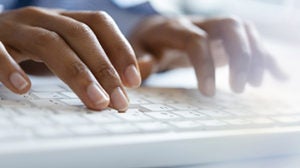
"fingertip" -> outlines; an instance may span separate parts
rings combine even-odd
[[[199,81],[198,87],[202,94],[208,97],[211,97],[215,95],[215,82],[214,78],[209,77],[208,79],[207,77],[203,83],[202,85]]]
[[[112,92],[110,98],[111,96],[111,104],[112,108],[113,108],[121,112],[123,112],[127,110],[129,105],[129,101],[127,96],[126,95],[126,94],[122,88],[120,87],[115,88]]]
[[[260,87],[262,84],[262,80],[254,79],[255,80],[250,80],[248,81],[251,86],[256,87]]]
[[[254,87],[258,87],[262,85],[262,84],[264,73],[263,69],[257,69],[253,71],[254,72],[249,73],[248,77],[248,81],[250,85]]]
[[[242,72],[238,72],[240,73],[233,74],[230,78],[230,82],[231,88],[235,93],[240,93],[244,92],[247,80],[247,76],[246,73]]]
[[[141,79],[143,80],[147,78],[155,71],[156,71],[154,67],[155,67],[155,63],[153,59],[154,58],[149,55],[144,55],[146,56],[143,56],[139,58],[138,59],[138,63],[140,71]]]
[[[288,81],[290,77],[289,76],[289,75],[281,70],[279,72],[279,69],[276,73],[272,72],[274,73],[271,72],[271,73],[274,77],[275,78],[280,81],[283,82],[284,82]]]
[[[89,84],[91,85],[88,85],[86,92],[89,99],[91,103],[87,105],[90,108],[96,110],[101,110],[107,107],[109,103],[109,97],[97,84],[93,83]]]
[[[278,80],[284,82],[288,80],[289,79],[289,75],[284,72],[280,66],[279,66],[277,61],[269,54],[268,53],[265,57],[266,68],[273,77]]]
[[[126,69],[124,73],[126,80],[126,86],[133,88],[136,88],[140,86],[141,84],[141,76],[139,71],[137,67],[133,64],[131,65],[129,65]]]
[[[14,72],[9,76],[9,80],[11,84],[14,88],[13,90],[14,92],[19,94],[23,94],[29,91],[31,87],[31,83],[29,78],[25,75],[19,72]]]

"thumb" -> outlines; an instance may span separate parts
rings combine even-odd
[[[148,53],[144,52],[141,56],[140,53],[138,58],[139,59],[137,59],[140,70],[141,76],[143,81],[144,80],[147,78],[153,73],[157,72],[157,68],[156,61],[152,55]]]

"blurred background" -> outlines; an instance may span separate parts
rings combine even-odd
[[[152,5],[159,11],[167,15],[195,14],[197,14],[209,17],[221,15],[237,15],[246,20],[250,20],[254,22],[261,33],[270,38],[279,38],[293,43],[295,42],[300,43],[300,0],[162,0],[151,0]]]
[[[256,88],[248,87],[246,91],[251,91],[263,94],[267,97],[271,95],[285,99],[291,99],[295,102],[300,102],[300,79],[299,75],[300,71],[300,9],[300,0],[162,0],[150,0],[154,8],[165,15],[198,15],[207,17],[224,16],[229,16],[234,15],[238,16],[244,20],[248,20],[254,22],[259,32],[266,47],[271,53],[288,76],[288,80],[284,82],[275,80],[267,73],[262,87]],[[152,80],[151,85],[159,84],[167,86],[171,83],[177,84],[179,79],[185,79],[190,78],[195,82],[191,85],[185,80],[184,84],[173,86],[176,87],[178,86],[197,87],[196,80],[193,73],[189,73],[185,71],[182,73],[175,72],[174,78],[170,77],[172,75],[162,74],[166,76],[158,80]],[[217,87],[229,90],[228,79],[228,67],[218,69],[217,74]],[[178,78],[178,74],[184,74]]]

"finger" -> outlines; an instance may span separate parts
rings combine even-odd
[[[272,76],[278,80],[284,81],[288,79],[288,75],[282,70],[275,59],[268,53],[266,53],[265,58],[265,63],[266,69],[270,72]]]
[[[142,80],[144,80],[150,76],[153,73],[158,71],[157,62],[157,60],[155,60],[155,57],[144,49],[143,48],[140,44],[141,43],[136,42],[132,42],[133,47],[137,57],[138,63],[140,70],[140,72]]]
[[[104,12],[61,12],[61,14],[75,19],[88,25],[93,31],[96,35],[98,39],[108,56],[109,56],[110,60],[118,72],[122,80],[124,85],[130,87],[138,87],[141,83],[141,79],[140,75],[139,70],[134,52],[130,45],[119,29],[116,24],[111,17]]]
[[[156,29],[149,33],[152,36],[146,37],[147,46],[153,46],[152,50],[155,50],[155,48],[168,48],[181,50],[186,51],[189,57],[191,63],[194,67],[198,82],[198,86],[201,92],[205,95],[210,96],[214,95],[215,89],[215,73],[214,66],[210,52],[208,44],[208,37],[206,33],[188,21],[184,20],[183,21],[171,21],[161,25]]]
[[[19,63],[20,67],[26,72],[24,73],[41,76],[42,75],[54,75],[49,70],[45,64],[43,63],[42,62],[40,58],[29,53],[22,52],[10,46],[6,45],[6,48],[8,52],[17,63]]]
[[[7,51],[1,41],[0,44],[0,80],[7,88],[16,93],[21,94],[25,93],[30,89],[31,85],[31,83],[28,77],[16,62],[15,62]]]
[[[251,59],[251,52],[245,29],[243,23],[237,18],[219,18],[215,19],[211,19],[204,22],[198,22],[197,19],[193,19],[194,24],[198,26],[208,32],[208,33],[212,39],[222,39],[226,51],[229,57],[230,78],[230,82],[232,90],[239,93],[243,91],[247,82],[247,77]]]
[[[286,80],[287,76],[279,66],[275,59],[271,56],[269,52],[265,49],[261,39],[259,37],[258,33],[254,27],[253,24],[249,23],[245,24],[246,31],[248,35],[249,40],[252,54],[252,59],[250,68],[250,72],[248,76],[249,83],[253,85],[253,86],[257,86],[261,85],[263,77],[264,70],[266,69],[270,71],[270,72],[276,79],[281,80]]]
[[[70,87],[88,107],[92,109],[99,110],[106,108],[109,102],[109,99],[106,93],[83,62],[79,59],[75,52],[71,49],[59,35],[54,32],[49,31],[41,28],[36,27],[22,26],[15,26],[12,30],[15,34],[14,36],[10,36],[8,41],[12,43],[15,47],[27,52],[33,55],[39,55],[42,61],[48,66],[50,70],[63,80],[64,82],[70,86]]]
[[[222,24],[221,33],[222,38],[224,42],[225,49],[229,56],[230,77],[230,81],[232,89],[236,92],[239,93],[244,91],[247,80],[248,72],[250,64],[251,58],[251,52],[246,32],[243,25],[239,19],[231,19],[233,18],[222,21],[220,24]]]
[[[71,18],[59,15],[54,15],[50,14],[40,11],[39,16],[35,18],[34,22],[31,23],[32,25],[44,28],[55,32],[61,36],[82,61],[86,65],[83,69],[88,68],[96,78],[107,92],[110,96],[111,104],[112,107],[120,111],[125,111],[128,107],[128,99],[124,88],[120,79],[119,75],[111,63],[108,57],[103,49],[94,33],[90,28],[90,27],[83,23],[75,20]],[[109,24],[103,20],[102,21],[103,24]],[[47,20],[47,22],[43,22],[43,20]],[[110,38],[109,42],[113,41]]]
[[[251,50],[251,62],[248,75],[248,82],[253,86],[260,86],[262,82],[265,66],[265,62],[264,57],[265,53],[265,49],[264,49],[260,39],[258,33],[252,24],[248,23],[246,24],[245,25],[245,29],[248,36],[248,38]]]

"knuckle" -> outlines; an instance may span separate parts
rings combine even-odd
[[[67,67],[67,72],[69,73],[64,74],[66,79],[67,79],[70,81],[76,80],[74,81],[78,82],[83,81],[88,83],[89,82],[93,81],[92,76],[93,76],[90,71],[88,67],[83,63],[79,61],[75,61],[75,62],[69,64],[69,67]]]
[[[69,68],[71,68],[70,75],[73,79],[73,77],[77,77],[80,76],[81,77],[89,73],[89,71],[88,67],[84,64],[78,61],[76,61],[70,64],[71,67]]]
[[[89,20],[91,24],[103,24],[114,23],[114,20],[113,19],[107,12],[103,11],[94,11],[96,12],[91,12],[89,18],[90,16]]]
[[[196,31],[198,32],[195,31],[193,32],[192,32],[188,35],[188,39],[194,41],[199,41],[206,40],[208,38],[208,34],[206,32],[202,31]]]
[[[208,34],[204,31],[198,30],[200,31],[193,31],[187,34],[186,41],[185,39],[187,47],[198,47],[204,45],[202,44],[206,44],[208,38]]]
[[[164,21],[166,22],[161,23],[161,27],[167,27],[167,28],[169,27],[174,28],[172,27],[177,27],[179,23],[180,24],[181,23],[176,20],[171,19],[169,20]]]
[[[102,67],[98,69],[96,73],[98,74],[96,75],[100,77],[99,78],[106,80],[109,79],[119,83],[120,79],[118,74],[115,69],[112,68],[107,65],[102,65],[98,67]]]
[[[51,11],[47,11],[43,8],[39,7],[29,6],[30,7],[25,7],[15,10],[16,14],[15,12],[14,18],[20,21],[23,21],[29,23],[33,23],[31,22],[37,19],[41,19],[41,17],[43,17],[49,14],[50,12]],[[44,20],[42,21],[46,21],[48,20]]]
[[[79,61],[74,61],[74,62],[67,64],[67,66],[65,70],[65,73],[62,74],[62,78],[64,79],[70,84],[75,87],[79,87],[79,88],[86,85],[90,83],[95,80],[94,79],[93,76],[88,67],[83,63]]]
[[[73,36],[79,36],[83,35],[85,36],[91,34],[93,32],[90,27],[87,24],[80,22],[73,24],[68,27],[68,29],[69,33]]]
[[[233,26],[241,25],[242,21],[241,18],[240,18],[236,16],[229,16],[231,17],[224,18],[221,20],[222,24],[226,26],[232,27]]]
[[[35,33],[34,31],[33,39],[34,45],[36,45],[40,47],[44,47],[50,44],[56,43],[56,42],[60,40],[60,36],[56,33],[51,31],[36,31]]]
[[[30,13],[39,11],[39,8],[38,7],[30,6],[29,7],[25,7],[20,9],[21,11],[28,12]]]
[[[111,17],[107,12],[103,11],[94,11],[96,12],[92,12],[91,15],[92,18],[100,20],[110,20],[111,18]]]

